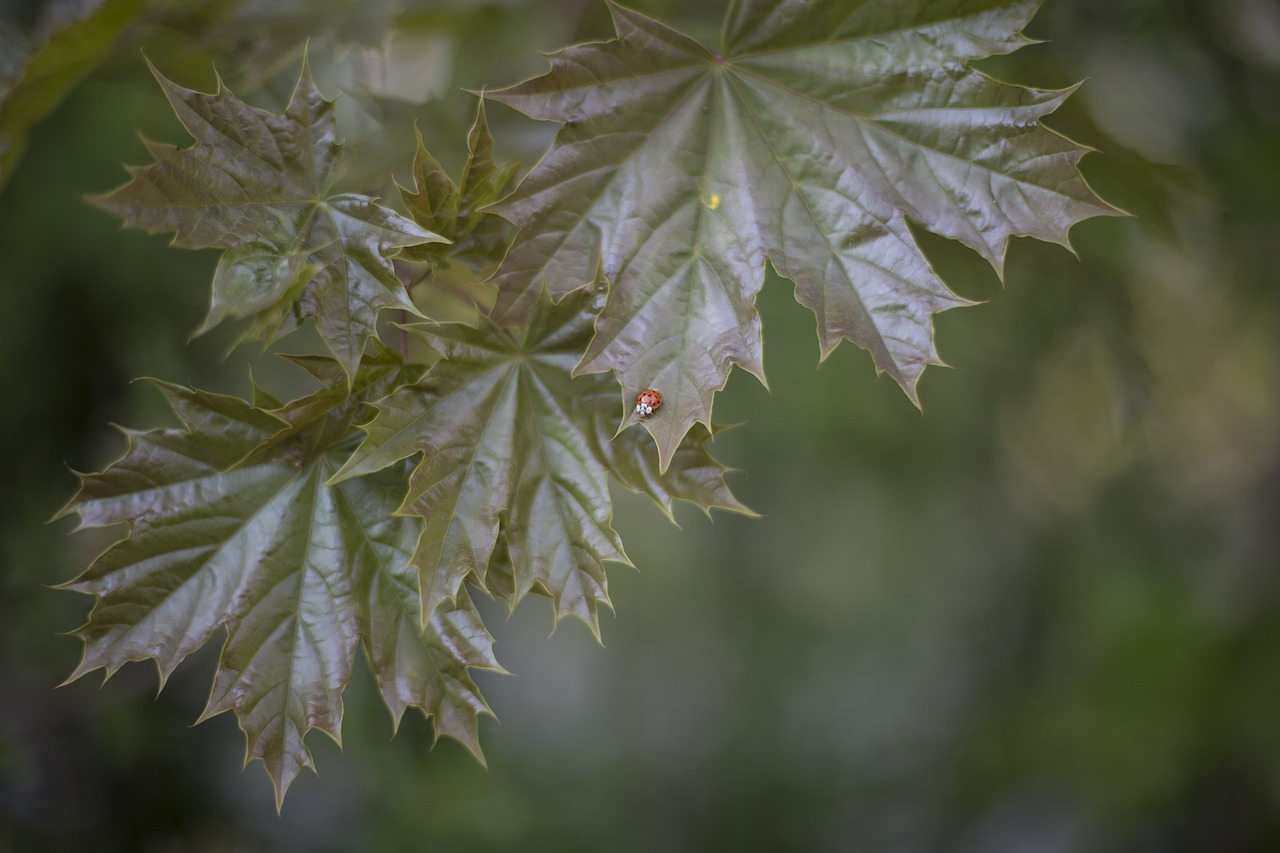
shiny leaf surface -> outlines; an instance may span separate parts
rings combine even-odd
[[[537,118],[565,123],[552,148],[511,197],[494,209],[522,227],[496,279],[500,291],[494,317],[516,325],[528,316],[544,285],[556,299],[591,283],[600,268],[613,287],[579,372],[615,371],[628,397],[649,386],[663,391],[666,418],[645,420],[666,465],[694,422],[710,426],[712,401],[735,363],[763,379],[760,323],[754,305],[767,260],[796,284],[796,298],[815,312],[823,357],[845,338],[868,350],[878,370],[889,373],[913,399],[923,367],[939,361],[933,340],[933,314],[962,303],[935,275],[907,227],[908,220],[970,246],[999,268],[1011,236],[1027,235],[1065,244],[1072,223],[1111,210],[1086,187],[1075,166],[1085,150],[1039,124],[1069,93],[1002,84],[967,67],[969,60],[1016,50],[1040,0],[907,0],[891,3],[785,0],[744,0],[732,6],[718,51],[639,14],[611,4],[618,38],[552,53],[547,75],[487,95]]]
[[[627,430],[613,438],[610,414],[617,405],[616,386],[602,376],[573,377],[572,370],[591,334],[595,295],[584,290],[554,305],[546,297],[536,305],[527,328],[512,334],[487,322],[477,330],[461,326],[414,327],[446,355],[418,382],[377,403],[378,415],[364,427],[368,435],[337,479],[367,474],[421,453],[401,512],[424,518],[425,529],[412,560],[419,570],[424,618],[457,594],[468,575],[513,606],[529,590],[552,597],[558,617],[577,616],[599,636],[597,605],[608,602],[604,561],[630,563],[611,524],[612,511],[607,475],[654,499],[668,514],[673,499],[688,500],[708,511],[712,506],[746,513],[724,484],[725,469],[706,453],[707,430],[692,435],[677,453],[677,464],[664,473],[658,469],[651,439],[641,430]],[[511,582],[486,586],[486,569],[499,545],[510,555]]]
[[[476,717],[489,710],[467,671],[469,667],[498,669],[489,636],[464,592],[420,623],[417,578],[408,561],[423,526],[417,518],[393,515],[404,489],[404,467],[327,485],[347,454],[342,449],[358,399],[335,404],[332,386],[276,412],[264,412],[241,400],[159,383],[185,427],[126,433],[130,446],[124,457],[101,473],[84,476],[81,489],[64,512],[77,512],[84,527],[129,523],[129,532],[68,587],[97,597],[88,621],[78,632],[86,648],[72,679],[101,667],[110,675],[128,661],[155,660],[163,683],[179,662],[226,628],[227,636],[203,718],[234,710],[248,741],[246,760],[262,759],[273,782],[278,806],[301,768],[314,766],[304,735],[317,728],[340,741],[343,696],[358,643],[363,642],[382,693],[396,723],[409,705],[433,716],[437,732],[456,738],[480,758]],[[390,380],[385,359],[358,374],[356,386],[385,391]],[[345,389],[345,374],[332,362],[324,370]]]
[[[97,201],[135,227],[175,233],[174,244],[192,248],[212,247],[226,250],[215,272],[211,307],[201,332],[228,318],[250,318],[245,340],[271,340],[295,328],[302,317],[313,317],[324,341],[348,374],[353,373],[367,341],[375,335],[377,312],[390,307],[417,314],[388,258],[401,248],[444,239],[362,195],[330,192],[341,146],[336,140],[333,102],[320,96],[305,65],[286,112],[280,117],[249,107],[224,87],[211,96],[188,90],[155,73],[176,114],[198,143],[187,150],[149,142],[155,164],[131,170],[133,180]]]

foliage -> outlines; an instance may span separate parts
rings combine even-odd
[[[126,523],[129,531],[68,586],[97,598],[84,628],[85,656],[71,677],[151,657],[165,680],[183,657],[228,630],[205,717],[233,709],[248,740],[248,759],[263,759],[280,801],[310,755],[303,738],[314,727],[339,740],[343,696],[357,645],[362,643],[395,720],[412,704],[478,755],[477,715],[488,710],[467,670],[499,668],[468,588],[514,604],[533,591],[598,632],[597,605],[608,602],[604,562],[630,563],[611,523],[610,479],[648,496],[669,514],[673,499],[745,513],[707,447],[716,432],[711,403],[735,363],[763,379],[761,325],[754,306],[768,260],[817,316],[823,358],[845,337],[862,346],[913,398],[922,368],[937,361],[931,315],[960,303],[928,265],[907,222],[965,243],[999,269],[1010,237],[1025,234],[1065,244],[1072,223],[1108,211],[1075,170],[1083,150],[1039,123],[1070,94],[996,83],[966,63],[1016,49],[1039,0],[924,0],[886,5],[744,0],[731,7],[718,51],[623,7],[611,6],[619,38],[558,52],[547,75],[485,96],[565,125],[545,158],[512,190],[517,167],[496,162],[484,107],[478,108],[460,181],[453,182],[418,138],[413,191],[401,190],[407,217],[342,184],[333,101],[322,98],[305,63],[282,115],[250,107],[223,86],[208,96],[155,76],[195,145],[185,150],[148,142],[154,161],[98,202],[133,226],[175,234],[176,245],[222,249],[203,332],[226,320],[243,320],[240,340],[274,340],[311,318],[330,354],[294,358],[321,387],[286,404],[259,390],[252,401],[159,383],[183,427],[127,434],[129,451],[102,473],[88,475],[67,508],[88,528]],[[484,286],[468,286],[479,324],[404,323],[453,266],[497,285],[491,312]],[[637,430],[629,401],[640,388],[658,387],[666,403]],[[390,307],[402,324],[379,327],[379,312]]]
[[[241,400],[157,383],[183,421],[183,428],[128,434],[130,451],[105,473],[87,477],[73,504],[84,525],[101,526],[128,521],[131,535],[110,549],[68,587],[99,598],[81,634],[87,649],[74,677],[101,667],[109,674],[128,661],[155,658],[163,684],[177,664],[226,625],[228,635],[204,718],[234,709],[249,740],[249,758],[262,758],[276,786],[277,803],[302,767],[312,765],[302,737],[316,727],[340,741],[341,695],[350,674],[357,642],[363,642],[391,712],[397,721],[409,704],[433,715],[438,730],[457,738],[479,755],[476,714],[488,710],[466,668],[498,669],[487,633],[465,593],[419,620],[418,590],[407,560],[421,527],[416,519],[393,515],[404,481],[403,470],[329,485],[328,481],[346,454],[340,445],[350,432],[352,415],[363,398],[380,396],[397,383],[402,366],[395,354],[385,353],[362,364],[351,397],[344,393],[345,375],[332,360],[308,360],[305,365],[329,383],[311,396],[268,410]]]
[[[445,240],[362,195],[330,192],[340,147],[336,140],[333,102],[320,97],[305,66],[284,116],[277,117],[250,108],[225,89],[210,97],[182,88],[156,74],[174,110],[199,144],[185,151],[155,144],[148,145],[157,163],[134,171],[132,181],[99,200],[102,206],[120,215],[126,223],[151,230],[175,232],[174,244],[193,248],[214,247],[226,250],[214,276],[212,303],[202,331],[230,318],[250,318],[243,340],[271,340],[297,328],[303,317],[313,317],[322,338],[348,373],[353,373],[367,342],[376,335],[377,313],[386,307],[417,313],[389,260],[398,248]]]
[[[939,234],[959,240],[1000,266],[1009,236],[1028,235],[1064,243],[1071,223],[1109,210],[1085,185],[1074,166],[1084,150],[1038,124],[1068,95],[1001,84],[965,66],[965,62],[1024,45],[1020,32],[1040,0],[988,3],[801,4],[760,2],[735,3],[716,51],[644,17],[612,5],[620,38],[610,43],[571,48],[553,56],[548,75],[491,95],[535,117],[567,123],[549,154],[498,210],[523,227],[499,274],[498,319],[519,322],[544,282],[556,297],[590,282],[599,262],[612,288],[580,370],[616,372],[627,390],[661,387],[669,416],[644,423],[657,439],[665,465],[694,421],[710,426],[712,398],[736,363],[763,379],[761,330],[754,306],[766,258],[796,286],[798,300],[816,312],[823,357],[845,337],[858,344],[914,398],[919,373],[936,358],[931,315],[961,303],[934,274],[905,225],[908,218]]]

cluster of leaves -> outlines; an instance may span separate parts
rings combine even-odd
[[[252,109],[224,88],[207,96],[155,76],[196,145],[183,149],[150,143],[154,164],[131,170],[132,181],[98,200],[132,226],[174,234],[177,245],[222,249],[206,324],[242,320],[242,339],[272,341],[311,319],[332,356],[294,357],[321,387],[286,404],[257,389],[252,402],[158,383],[184,426],[132,433],[123,459],[90,476],[67,507],[86,527],[128,523],[130,532],[67,586],[98,598],[84,628],[85,656],[72,677],[151,657],[164,677],[225,626],[227,637],[204,718],[231,709],[275,783],[277,803],[310,757],[303,738],[314,727],[339,739],[343,690],[361,643],[395,720],[412,704],[478,755],[477,716],[487,710],[468,669],[499,669],[469,588],[514,605],[531,591],[551,597],[557,616],[576,615],[598,635],[597,606],[608,601],[604,562],[630,563],[611,524],[610,477],[670,510],[674,499],[745,513],[709,452],[712,401],[735,363],[763,379],[760,323],[753,304],[768,261],[796,284],[797,298],[815,311],[823,357],[846,337],[863,347],[914,398],[921,369],[936,361],[931,315],[961,303],[931,271],[906,222],[969,244],[999,268],[1010,236],[1029,235],[1064,243],[1073,222],[1106,211],[1074,168],[1083,150],[1038,123],[1068,95],[1001,84],[967,67],[968,60],[1016,49],[1039,0],[912,0],[893,4],[744,0],[733,4],[717,51],[632,11],[612,6],[618,38],[553,54],[547,75],[485,96],[564,125],[549,154],[513,189],[516,167],[495,162],[482,100],[457,185],[418,141],[413,190],[401,191],[406,215],[334,186],[340,158],[332,102],[320,96],[306,67],[282,116]],[[494,278],[498,301],[474,326],[430,322],[411,297],[451,263]],[[378,317],[385,308],[414,319],[391,332],[438,357],[428,368],[380,342]],[[666,404],[637,430],[629,402],[642,387],[659,388]]]

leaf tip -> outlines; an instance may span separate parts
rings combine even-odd
[[[162,81],[166,79],[149,57],[144,49],[140,49],[140,53],[145,64],[149,71],[157,81]]]
[[[68,686],[99,667],[97,666],[89,666],[86,659],[87,655],[83,650],[81,660],[69,675],[55,687],[59,689]],[[103,685],[109,678],[111,673],[104,668]],[[80,636],[73,633],[68,635]]]
[[[91,207],[97,208],[106,212],[118,215],[118,213],[113,198],[121,188],[98,193],[82,193],[79,197],[81,202]]]
[[[163,663],[159,657],[154,657],[153,660],[156,667],[158,680],[156,690],[155,698],[158,699],[167,684],[168,679],[174,670],[174,666]]]
[[[76,494],[72,495],[63,506],[54,512],[44,523],[47,524],[53,524],[63,519],[79,513],[78,505],[80,494],[78,489]],[[75,474],[83,480],[85,475],[79,473],[68,467],[68,470]],[[81,526],[78,522],[74,530],[81,530]]]
[[[484,770],[488,771],[487,759],[479,742],[478,731],[478,721],[479,713],[488,713],[491,717],[493,713],[486,708],[477,714],[472,726],[462,731],[455,731],[439,722],[437,713],[432,715],[433,736],[432,747],[433,751],[440,738],[448,738],[461,745],[477,762]]]

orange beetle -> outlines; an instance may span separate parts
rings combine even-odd
[[[641,418],[647,417],[653,414],[662,404],[662,398],[658,391],[651,389],[647,389],[639,393],[636,401],[635,414]]]

